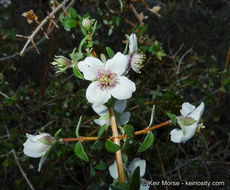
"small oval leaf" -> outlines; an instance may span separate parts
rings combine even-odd
[[[171,121],[173,125],[176,125],[177,120],[176,115],[169,113],[167,113],[167,114]]]
[[[130,138],[134,138],[134,128],[130,125],[125,125],[124,128],[125,132]]]
[[[75,146],[74,150],[77,156],[81,159],[87,162],[89,162],[89,159],[85,152],[83,147],[80,141],[78,141]]]
[[[105,147],[107,151],[111,152],[115,152],[119,150],[120,148],[121,147],[110,140],[108,138],[106,141]]]
[[[142,152],[146,150],[153,144],[154,140],[154,136],[152,132],[148,132],[148,133],[141,145],[138,150],[138,152]]]
[[[95,169],[104,171],[105,169],[106,171],[107,167],[105,163],[103,162],[98,163],[95,167]]]
[[[102,126],[101,126],[98,132],[98,140],[108,128],[108,125],[106,124]]]
[[[112,58],[114,56],[114,52],[110,47],[106,47],[107,55],[108,53],[109,58]]]
[[[76,77],[81,79],[86,80],[83,75],[79,72],[76,66],[73,67],[73,72]]]
[[[140,186],[140,167],[138,166],[135,170],[132,176],[129,188],[129,190],[139,190]]]

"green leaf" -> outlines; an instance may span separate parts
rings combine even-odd
[[[108,125],[106,124],[102,126],[101,126],[98,132],[98,140],[108,128]]]
[[[154,136],[152,132],[151,131],[149,132],[148,133],[141,145],[138,150],[138,152],[142,152],[146,150],[153,144],[154,140]]]
[[[70,16],[74,19],[76,19],[77,15],[78,15],[76,10],[75,9],[71,7],[69,10],[69,12]]]
[[[152,109],[150,122],[147,128],[149,128],[152,124],[154,119],[155,111],[155,105],[153,105]]]
[[[171,121],[173,125],[176,125],[177,121],[177,119],[176,115],[169,113],[167,113],[167,114]]]
[[[75,28],[77,24],[75,19],[69,18],[70,17],[65,17],[63,21],[63,25],[64,27]]]
[[[92,29],[91,36],[93,36],[95,32],[97,25],[97,21],[95,21],[95,22]]]
[[[112,58],[114,56],[114,52],[110,47],[106,47],[107,55],[108,53],[109,58]]]
[[[104,64],[106,62],[106,58],[105,54],[101,53],[100,56],[100,58]]]
[[[128,158],[127,154],[123,153],[122,152],[122,157],[125,164],[129,163],[128,162]]]
[[[108,32],[108,36],[111,36],[113,32],[113,27],[110,27],[109,31]]]
[[[80,138],[79,131],[80,126],[82,118],[82,117],[81,115],[78,121],[78,123],[76,129],[76,135],[79,139]]]
[[[156,57],[160,60],[162,60],[162,57],[166,56],[166,55],[163,50],[159,50],[161,51],[156,52]]]
[[[139,190],[140,186],[140,167],[138,166],[135,170],[132,176],[129,188],[129,190]]]
[[[125,131],[123,127],[122,126],[118,126],[118,127],[120,131],[122,136],[125,134]],[[115,113],[115,115],[116,115],[116,114]]]
[[[87,162],[89,162],[89,159],[85,152],[83,147],[80,141],[78,141],[75,146],[74,150],[76,155],[81,159]]]
[[[87,39],[89,38],[88,35],[84,37],[81,41],[78,48],[78,52],[82,52],[82,47]]]
[[[59,135],[62,130],[61,128],[55,133],[54,138],[56,139],[58,135]]]
[[[108,111],[107,113],[99,118],[99,120],[105,120],[109,119],[110,116]]]
[[[105,163],[103,162],[98,163],[95,167],[95,169],[104,171],[105,169],[106,171],[107,167]]]
[[[184,117],[180,119],[179,119],[183,124],[185,126],[189,126],[197,122],[196,121],[196,120],[190,117]]]
[[[126,190],[128,188],[123,189],[125,188],[121,187],[112,185],[110,187],[111,190]]]
[[[184,135],[186,134],[185,126],[183,124],[180,120],[177,120],[178,123],[181,128]]]
[[[51,142],[45,139],[42,138],[37,140],[46,145],[51,145]]]
[[[92,178],[95,174],[96,173],[94,168],[93,167],[91,163],[90,165],[90,175]]]
[[[129,125],[125,125],[124,128],[125,132],[130,138],[134,138],[134,130],[133,126]]]
[[[123,0],[119,0],[120,5],[120,9],[122,13],[123,11],[124,5]]]
[[[80,27],[82,32],[85,37],[87,36],[88,38],[88,35],[87,30],[83,27],[82,26]]]
[[[186,133],[185,126],[189,126],[197,122],[196,121],[196,120],[190,117],[181,117],[183,118],[178,118],[177,121],[182,130],[185,135]]]
[[[94,42],[92,41],[93,42],[89,42],[86,47],[88,48],[86,49],[90,49],[93,45]]]
[[[65,17],[63,13],[62,12],[59,16],[59,20],[63,23]]]
[[[76,77],[81,79],[86,80],[83,75],[79,72],[76,65],[73,67],[73,72]]]
[[[110,140],[108,138],[106,141],[105,147],[107,151],[111,152],[115,152],[119,150],[120,148],[121,147]]]
[[[79,61],[80,60],[84,57],[84,54],[81,52],[76,52],[78,53],[73,53],[69,54],[70,58],[75,62]]]

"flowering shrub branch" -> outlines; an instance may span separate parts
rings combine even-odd
[[[55,66],[56,73],[60,73],[64,72],[68,69],[72,69],[75,76],[82,80],[90,81],[89,85],[86,90],[85,96],[92,108],[100,117],[93,121],[100,126],[97,136],[79,136],[79,129],[81,126],[81,116],[76,128],[76,138],[63,138],[59,137],[61,130],[57,131],[53,138],[49,133],[42,133],[38,135],[26,135],[28,139],[24,144],[24,153],[29,156],[35,158],[41,157],[38,170],[40,171],[42,165],[50,152],[57,142],[70,142],[77,141],[74,150],[77,156],[82,160],[89,162],[90,160],[85,150],[82,142],[105,140],[105,149],[109,152],[115,153],[116,161],[109,167],[109,171],[114,180],[113,185],[117,185],[127,183],[125,186],[131,188],[136,185],[140,189],[145,188],[140,185],[140,178],[145,175],[146,161],[139,158],[134,159],[128,167],[126,167],[127,161],[124,162],[125,158],[123,153],[127,144],[137,135],[147,134],[145,138],[139,147],[138,152],[142,152],[150,148],[154,141],[154,135],[152,131],[156,129],[170,124],[179,125],[181,129],[173,129],[170,134],[172,142],[177,143],[185,142],[192,138],[195,134],[203,125],[200,120],[204,110],[204,103],[202,103],[196,108],[188,102],[182,103],[181,116],[177,116],[171,113],[167,114],[170,119],[162,123],[152,126],[155,115],[155,105],[153,105],[149,126],[141,130],[135,131],[133,126],[128,123],[131,117],[130,112],[125,112],[126,104],[128,99],[132,98],[136,90],[136,84],[128,78],[131,70],[139,74],[143,68],[146,57],[145,53],[148,52],[155,54],[160,61],[165,55],[160,43],[156,41],[154,42],[149,38],[151,46],[142,47],[138,48],[138,33],[144,33],[144,29],[136,34],[127,35],[127,39],[126,47],[123,53],[119,52],[115,53],[109,46],[105,48],[108,55],[108,60],[103,53],[97,54],[94,48],[94,35],[97,28],[97,21],[90,19],[88,14],[82,16],[77,13],[75,9],[71,8],[68,13],[61,13],[59,18],[66,31],[68,31],[79,26],[84,37],[79,44],[67,58],[62,55],[56,56],[54,60],[51,64]],[[29,37],[21,53],[22,54],[29,43],[33,42],[33,38],[49,18],[62,8],[69,0],[65,0],[59,4]],[[152,13],[158,14],[157,10],[148,8]],[[108,130],[112,133],[112,136],[104,135]],[[142,28],[144,27],[143,18],[140,22]],[[153,104],[152,100],[144,104]],[[107,129],[111,124],[111,130]],[[138,107],[131,107],[132,110]]]

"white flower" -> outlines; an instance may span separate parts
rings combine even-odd
[[[140,69],[141,70],[143,66],[142,64],[145,59],[145,55],[142,52],[138,51],[137,38],[135,34],[131,34],[129,37],[129,61],[128,68],[130,68],[131,67],[135,72],[140,73]]]
[[[177,129],[173,129],[170,133],[172,142],[179,143],[183,142],[184,143],[193,137],[197,129],[198,123],[203,113],[205,107],[203,101],[195,110],[195,106],[187,102],[182,104],[182,108],[180,111],[183,117],[181,117],[186,119],[186,118],[190,119],[191,117],[194,121],[195,120],[191,125],[185,125],[184,128],[185,132],[184,134],[183,130]],[[180,116],[179,118],[180,120]]]
[[[117,122],[116,120],[118,126],[121,125],[127,124],[129,120],[130,116],[130,112],[124,112],[126,106],[127,100],[118,100],[115,102],[114,109],[116,118]],[[94,120],[95,123],[101,126],[106,125],[104,124],[111,125],[110,121],[109,116],[108,108],[104,105],[93,105],[92,107],[95,112],[100,116],[102,117]]]
[[[141,179],[145,174],[146,168],[146,161],[144,160],[139,159],[141,158],[135,158],[130,164],[128,168],[129,169],[123,168],[127,170],[128,174],[128,175],[130,178],[133,174],[135,170],[139,165],[140,169],[140,175]],[[112,165],[110,165],[109,170],[111,176],[114,180],[118,179],[118,175],[117,166],[116,159]],[[145,186],[140,185],[140,190],[147,190],[149,189],[149,185]]]
[[[24,154],[25,154],[30,157],[37,158],[41,157],[39,164],[39,166],[38,171],[40,171],[42,165],[46,158],[45,154],[48,152],[51,147],[55,142],[55,139],[50,134],[46,133],[42,133],[38,135],[33,135],[26,133],[27,139],[25,143],[23,144],[24,148],[23,150]]]
[[[103,104],[107,102],[112,96],[119,100],[124,100],[130,98],[132,94],[136,89],[135,83],[134,83],[126,77],[121,75],[125,72],[128,62],[128,58],[124,55],[119,52],[112,58],[108,60],[104,63],[98,59],[93,57],[88,57],[83,61],[79,62],[78,68],[83,74],[85,79],[92,81],[92,82],[88,87],[86,91],[86,97],[89,102],[96,105]]]

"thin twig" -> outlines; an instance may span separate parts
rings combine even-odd
[[[176,73],[176,74],[177,79],[180,71],[180,69],[181,65],[184,58],[192,49],[191,47],[190,49],[185,52],[182,56],[178,64],[177,72]]]
[[[28,184],[31,190],[35,190],[35,189],[32,185],[27,177],[26,173],[25,173],[20,164],[17,158],[17,157],[16,153],[14,149],[12,149],[12,152],[15,160],[19,168],[21,173],[22,173],[22,175]]]
[[[113,137],[109,137],[101,138],[99,140],[99,138],[95,136],[89,137],[72,138],[64,138],[59,140],[62,142],[79,141],[89,141],[104,140],[102,139],[106,140],[107,139],[114,140],[116,139],[121,140],[125,138],[128,138],[129,136],[127,134],[123,135],[122,136],[117,133],[116,135],[113,135]],[[137,131],[133,133],[136,137],[136,135],[146,134],[148,132],[156,129],[167,125],[171,123],[171,122],[169,119],[168,121],[158,124],[149,128],[146,128],[142,130]]]
[[[35,189],[32,185],[28,178],[27,177],[26,173],[24,171],[19,162],[14,148],[9,152],[12,153],[16,162],[17,166],[18,166],[20,171],[22,174],[22,175],[28,184],[31,190],[35,190]],[[9,130],[7,126],[5,126],[8,138],[10,139],[11,135]]]
[[[20,55],[20,53],[18,52],[16,53],[15,53],[11,55],[4,57],[0,58],[0,62],[2,61],[6,61],[14,58]],[[37,46],[39,46],[42,42],[46,41],[46,37],[44,35],[44,37],[34,44]],[[34,49],[33,45],[30,46],[24,50],[24,54],[25,53],[33,49]],[[66,9],[67,10],[74,4],[76,0],[72,0],[69,4]],[[49,35],[54,29],[55,27],[54,24],[48,32],[47,35]]]
[[[28,38],[27,42],[26,43],[20,53],[20,56],[22,56],[25,50],[31,41],[32,43],[33,41],[34,36],[38,33],[43,26],[50,18],[51,17],[55,15],[59,10],[65,6],[65,4],[70,0],[65,0],[61,3],[44,19],[43,20],[33,32]],[[35,49],[37,50],[36,47]]]

